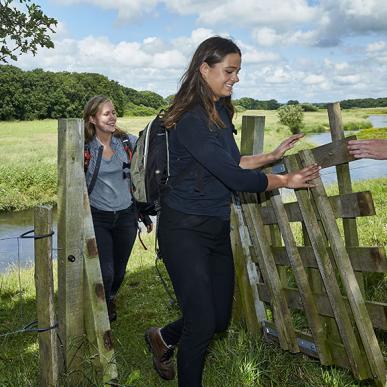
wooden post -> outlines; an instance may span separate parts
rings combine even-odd
[[[89,202],[86,184],[84,180],[84,207],[83,211],[84,217],[84,252],[85,258],[84,262],[85,284],[85,318],[86,330],[89,343],[89,355],[93,360],[94,365],[97,371],[100,375],[99,379],[106,383],[112,383],[117,382],[117,370],[114,355],[112,335],[109,321],[104,289],[97,248]]]
[[[52,261],[51,246],[52,237],[50,235],[52,231],[52,207],[48,206],[40,206],[35,208],[34,215],[34,235],[43,237],[34,240],[35,260],[35,273],[36,303],[38,324],[38,328],[49,330],[39,333],[39,385],[42,387],[54,387],[58,385],[57,343],[56,336],[56,330],[53,328],[55,324],[54,299],[54,287]]]
[[[60,119],[58,123],[58,262],[58,313],[59,331],[62,347],[59,351],[61,372],[71,376],[66,380],[70,384],[78,384],[82,380],[83,372],[82,368],[84,347],[84,296],[83,292],[84,276],[82,251],[83,245],[83,186],[84,182],[83,161],[83,149],[84,145],[83,132],[83,121],[79,119]]]
[[[265,320],[266,316],[264,304],[260,301],[257,289],[257,283],[259,276],[256,266],[251,257],[250,250],[251,243],[242,213],[242,207],[238,197],[238,204],[235,199],[231,211],[231,221],[233,249],[236,272],[236,285],[235,300],[237,303],[234,310],[242,311],[250,334],[261,334],[261,322]],[[261,153],[263,149],[263,141],[265,120],[265,116],[242,116],[242,123],[241,146],[241,154],[249,155],[256,153]]]
[[[332,103],[327,105],[332,141],[338,141],[344,139],[344,133],[343,129],[340,105],[339,103]],[[345,194],[352,192],[351,176],[350,178],[349,163],[344,163],[346,164],[337,165],[336,170],[338,182],[339,194]],[[359,246],[359,242],[356,218],[343,219],[343,223],[345,242],[346,246],[351,247]],[[363,294],[365,294],[364,283],[364,278],[363,273],[355,273],[361,290]]]

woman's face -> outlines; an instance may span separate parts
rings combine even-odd
[[[117,119],[117,114],[112,103],[109,101],[101,105],[98,111],[95,115],[90,117],[90,120],[94,125],[97,132],[100,131],[106,133],[114,133]]]
[[[207,63],[203,63],[200,68],[200,71],[203,77],[206,81],[214,94],[215,100],[217,100],[222,97],[226,97],[232,94],[234,84],[239,82],[238,74],[240,70],[241,64],[241,59],[240,55],[236,53],[232,53],[225,56],[222,62],[220,62],[210,67]]]

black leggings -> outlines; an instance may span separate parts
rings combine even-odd
[[[168,345],[178,345],[177,363],[178,369],[178,383],[180,387],[197,387],[201,385],[205,354],[209,344],[215,333],[226,330],[230,321],[234,286],[234,270],[230,239],[230,222],[216,217],[188,215],[164,206],[161,214],[159,228],[159,241],[161,253],[173,285],[176,296],[182,311],[182,318],[162,328],[161,334]]]
[[[115,296],[123,281],[128,260],[136,237],[137,229],[137,211],[133,205],[127,209],[118,211],[104,211],[91,207],[93,221],[100,263],[106,299],[108,301]]]

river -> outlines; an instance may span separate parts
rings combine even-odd
[[[357,160],[350,163],[350,173],[353,181],[383,177],[387,177],[387,160],[382,160],[360,159],[362,160]],[[316,144],[317,145],[323,145],[331,142],[331,136],[329,132],[328,132],[307,136],[307,140]],[[374,128],[380,128],[387,127],[387,115],[372,115],[368,117]],[[331,167],[323,170],[321,174],[324,184],[333,184],[336,180],[335,167]],[[352,134],[356,134],[356,132],[346,132],[345,135],[348,136]]]
[[[0,273],[10,267],[19,265],[25,267],[32,264],[34,259],[34,255],[33,239],[16,239],[23,233],[33,228],[33,210],[11,213],[1,213],[0,218]],[[359,180],[371,178],[383,177],[387,177],[387,161],[371,160],[366,159],[364,160],[358,160],[350,163],[351,176],[353,180]],[[320,145],[331,142],[330,132],[308,136],[308,140],[318,145]],[[387,115],[373,115],[368,117],[375,128],[387,127]],[[324,169],[321,174],[325,184],[331,184],[336,180],[335,167]],[[53,236],[53,257],[56,257],[56,235]]]

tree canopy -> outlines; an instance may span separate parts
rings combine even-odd
[[[25,53],[30,52],[35,55],[39,47],[53,48],[54,44],[51,39],[50,33],[55,33],[54,27],[57,25],[57,20],[49,17],[44,14],[40,6],[33,3],[29,0],[20,0],[16,2],[12,0],[0,0],[0,63],[8,63],[10,59],[16,61],[18,56]]]
[[[51,72],[40,69],[29,71],[24,71],[14,66],[8,65],[0,65],[0,112],[0,120],[10,120],[14,119],[25,120],[53,118],[81,117],[85,103],[94,95],[101,94],[105,95],[112,100],[119,116],[126,114],[137,115],[151,115],[157,113],[161,107],[165,107],[166,103],[162,96],[150,91],[138,91],[125,87],[103,75],[92,73]]]

